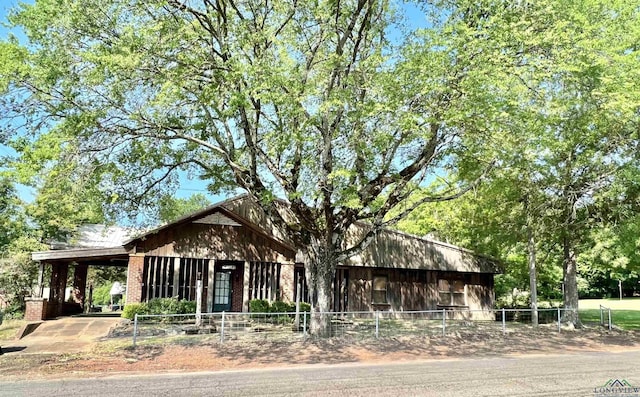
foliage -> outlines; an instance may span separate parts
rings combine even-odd
[[[93,285],[95,287],[107,284],[112,285],[115,281],[119,281],[123,285],[127,284],[125,282],[127,275],[127,267],[123,266],[98,266],[91,266],[88,268],[87,285]]]
[[[249,302],[250,312],[255,313],[290,313],[295,312],[296,308],[295,303],[289,303],[281,301],[275,301],[271,302],[267,300],[254,299]],[[300,312],[311,312],[311,304],[304,302],[300,302]]]
[[[270,303],[268,300],[254,299],[255,300],[250,300],[249,304],[250,312],[255,313],[268,313],[270,308]]]
[[[147,303],[131,303],[125,305],[122,311],[121,317],[132,320],[134,319],[136,314],[140,315],[151,314]]]
[[[55,195],[59,175],[84,187],[79,193],[96,191],[106,206],[117,205],[135,216],[176,186],[181,171],[206,180],[213,192],[242,188],[267,211],[275,225],[288,230],[294,244],[307,250],[306,271],[314,310],[328,311],[335,267],[367,247],[383,227],[393,225],[420,204],[456,199],[473,187],[493,160],[502,171],[483,193],[484,202],[474,220],[480,221],[479,244],[490,248],[489,253],[509,254],[530,245],[529,253],[544,252],[546,266],[562,266],[568,307],[577,306],[576,259],[587,240],[593,218],[592,204],[601,203],[619,170],[628,167],[635,154],[629,149],[637,130],[639,72],[637,52],[638,11],[633,3],[601,0],[516,2],[456,0],[419,3],[428,21],[416,30],[404,20],[403,9],[385,0],[266,2],[251,0],[237,4],[204,1],[42,0],[32,4],[21,4],[9,17],[10,24],[23,30],[29,42],[23,46],[14,38],[0,43],[0,108],[9,142],[25,156],[31,155],[46,167],[34,174],[45,176]],[[346,231],[360,220],[371,224],[361,240],[349,241]],[[62,231],[51,207],[40,222]],[[502,223],[508,226],[494,240],[485,232]],[[276,196],[289,200],[287,215],[277,204]],[[102,215],[89,200],[89,210],[80,217]],[[412,192],[438,180],[416,196]],[[71,166],[75,172],[53,173]]]
[[[496,289],[503,294],[513,287],[526,288],[527,263],[532,261],[541,285],[554,285],[541,293],[551,296],[563,282],[565,307],[577,308],[579,284],[578,265],[587,276],[598,262],[611,270],[634,266],[627,255],[606,250],[606,255],[617,258],[606,263],[597,257],[598,241],[610,223],[617,224],[632,215],[638,199],[637,136],[639,122],[640,90],[637,84],[639,60],[635,38],[638,34],[638,8],[625,2],[607,2],[595,0],[583,2],[537,2],[506,5],[500,2],[484,2],[466,7],[456,7],[466,2],[449,2],[456,29],[472,29],[487,40],[482,50],[501,49],[496,59],[514,65],[502,83],[496,82],[494,88],[505,100],[504,110],[509,117],[499,141],[495,141],[492,152],[499,166],[473,194],[439,211],[425,207],[412,218],[424,217],[420,225],[410,225],[411,219],[399,226],[409,229],[416,227],[421,234],[432,233],[444,235],[453,241],[506,260],[507,273],[496,281]],[[472,27],[464,22],[477,15],[481,16]],[[465,178],[463,167],[455,176]],[[622,31],[633,32],[621,39]],[[536,30],[522,28],[536,25]]]
[[[155,298],[143,303],[126,304],[123,310],[122,317],[130,319],[134,319],[135,314],[143,315],[146,314],[154,315],[173,314],[193,314],[196,310],[196,302],[194,301],[181,300],[171,297],[173,298]]]
[[[103,284],[93,288],[93,294],[92,296],[94,305],[109,305],[111,301],[110,291],[112,286],[112,282],[107,284]]]
[[[183,216],[196,212],[205,208],[211,204],[209,200],[202,194],[198,193],[193,195],[188,198],[177,198],[172,195],[167,194],[160,198],[157,203],[158,213],[158,218],[161,223],[168,223],[176,220]]]
[[[175,188],[180,171],[207,180],[212,191],[243,189],[268,212],[276,226],[288,229],[296,244],[308,248],[308,279],[315,310],[327,311],[332,279],[337,265],[366,247],[381,228],[392,224],[405,214],[390,218],[385,216],[404,201],[415,187],[445,168],[452,169],[463,163],[469,180],[480,176],[488,163],[481,153],[486,138],[503,124],[501,97],[492,94],[492,79],[502,78],[492,52],[475,50],[487,38],[441,23],[439,15],[452,15],[446,2],[435,4],[443,9],[424,13],[435,18],[423,31],[405,32],[402,11],[386,0],[281,2],[276,5],[251,0],[230,8],[223,2],[147,1],[98,0],[64,1],[45,0],[21,5],[8,17],[11,24],[24,30],[29,45],[21,46],[16,39],[2,42],[0,80],[2,114],[13,146],[26,153],[26,147],[46,147],[45,141],[52,138],[65,151],[50,158],[92,170],[87,186],[99,186],[105,205],[115,204],[137,217],[154,199]],[[423,202],[456,198],[470,187],[462,180],[424,198]],[[346,241],[346,231],[359,220],[373,225],[360,241]],[[274,197],[283,196],[291,203],[289,216],[274,209]],[[23,118],[20,135],[10,124]],[[404,34],[400,39],[391,38],[393,30]]]

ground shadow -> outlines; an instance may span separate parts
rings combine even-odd
[[[2,347],[2,353],[5,354],[11,353],[20,352],[26,349],[26,346],[14,346],[10,347]]]

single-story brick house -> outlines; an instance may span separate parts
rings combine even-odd
[[[126,303],[146,301],[153,298],[166,297],[194,300],[196,295],[196,281],[199,277],[203,283],[203,308],[209,312],[222,311],[240,312],[249,310],[249,300],[256,299],[294,301],[299,289],[303,302],[308,296],[304,274],[304,257],[282,231],[275,227],[263,210],[246,196],[239,196],[219,203],[170,223],[114,244],[116,232],[110,233],[104,242],[94,237],[82,245],[66,246],[33,254],[33,259],[41,263],[40,282],[42,286],[45,266],[51,266],[50,294],[48,298],[37,297],[28,300],[27,319],[48,318],[66,314],[72,303],[64,302],[64,290],[70,266],[74,269],[74,299],[76,306],[85,304],[87,266],[96,265],[127,266]],[[339,266],[335,275],[332,307],[334,311],[362,311],[381,310],[400,311],[448,308],[467,308],[473,310],[490,310],[494,302],[494,275],[498,272],[495,260],[456,246],[391,230],[383,230],[368,248]],[[364,232],[364,224],[350,230],[350,238],[356,238]]]

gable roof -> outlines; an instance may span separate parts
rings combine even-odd
[[[186,215],[176,220],[147,231],[123,242],[124,246],[134,245],[138,241],[144,240],[150,236],[180,225],[191,223],[218,224],[223,225],[243,226],[248,228],[268,239],[292,251],[296,250],[292,242],[284,238],[285,234],[273,228],[269,229],[268,226],[273,226],[272,222],[266,221],[268,218],[262,209],[251,201],[248,195],[244,194],[216,203],[196,212]],[[257,214],[262,212],[262,217]]]
[[[429,238],[421,237],[390,229],[383,229],[363,252],[347,260],[344,265],[372,267],[402,268],[466,272],[500,273],[497,260],[474,252],[464,248]],[[145,232],[126,241],[123,245],[131,245],[163,230],[187,223],[206,223],[211,222],[221,224],[235,222],[251,229],[293,251],[298,251],[297,260],[303,263],[304,257],[287,234],[273,223],[263,209],[244,194],[217,203],[154,229]],[[355,243],[363,236],[370,225],[360,222],[352,226],[347,232],[346,244]],[[286,202],[278,200],[278,204],[286,206]]]
[[[100,225],[85,225],[79,228],[79,237],[71,244],[61,244],[51,251],[35,252],[31,255],[34,260],[67,260],[99,258],[128,255],[137,242],[170,228],[191,223],[243,226],[296,253],[296,261],[304,263],[304,253],[293,242],[287,233],[276,226],[263,209],[245,194],[222,201],[163,225],[131,237],[133,230],[131,229]],[[373,242],[360,253],[347,260],[341,265],[376,268],[398,268],[480,273],[500,273],[499,261],[464,248],[429,238],[421,237],[390,229],[383,229],[376,236]],[[351,226],[345,237],[345,243],[347,247],[357,243],[369,229],[370,225],[359,222]],[[277,204],[282,206],[286,215],[286,202],[278,199]]]

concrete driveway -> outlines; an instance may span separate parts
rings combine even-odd
[[[75,353],[89,350],[97,340],[108,335],[110,329],[120,322],[127,321],[117,317],[62,317],[54,320],[48,320],[39,325],[34,332],[21,339],[2,343],[2,347],[5,352],[38,353]]]

